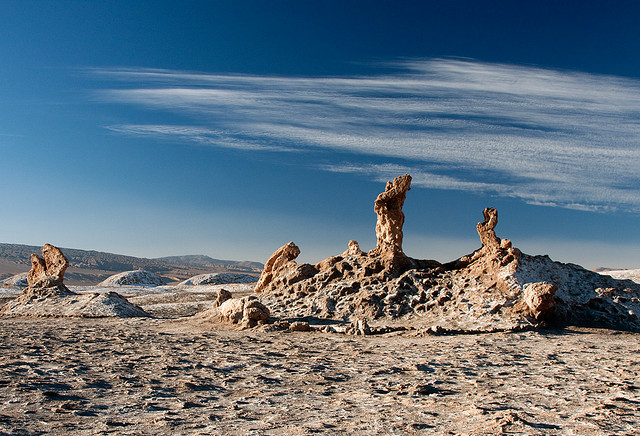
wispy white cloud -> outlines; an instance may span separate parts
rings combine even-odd
[[[356,77],[278,77],[210,74],[164,70],[130,69],[92,70],[92,74],[127,84],[124,88],[104,89],[97,94],[101,101],[136,105],[148,109],[174,112],[191,120],[192,126],[128,125],[109,126],[110,130],[133,135],[154,135],[213,146],[252,150],[283,151],[320,150],[341,152],[339,161],[326,156],[331,163],[320,167],[329,171],[346,171],[385,180],[404,171],[414,175],[414,185],[430,188],[478,191],[519,198],[530,203],[579,209],[640,211],[640,81],[624,78],[464,60],[436,59],[396,62],[399,73]]]

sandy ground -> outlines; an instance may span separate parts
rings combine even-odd
[[[588,435],[637,434],[640,427],[640,334],[606,330],[572,329],[530,332],[418,337],[409,333],[362,337],[313,332],[280,332],[240,331],[190,318],[169,318],[187,314],[207,305],[207,292],[138,293],[130,298],[162,318],[132,319],[58,319],[0,318],[0,434],[206,434],[235,435],[340,433],[345,434],[539,434]]]

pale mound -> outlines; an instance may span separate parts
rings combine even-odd
[[[155,273],[143,270],[137,270],[133,271],[129,271],[120,273],[109,277],[97,285],[100,286],[159,286],[164,284],[164,280],[157,275]]]
[[[118,317],[122,318],[135,317],[148,317],[147,313],[139,307],[132,304],[115,292],[84,294],[77,294],[67,290],[51,288],[36,290],[27,289],[15,299],[5,304],[0,310],[0,315],[5,316],[63,317],[87,317],[91,318],[106,317]]]
[[[640,284],[640,269],[628,269],[626,270],[612,270],[600,272],[600,274],[610,276],[615,278],[624,280],[624,279],[633,281]]]
[[[3,280],[1,283],[3,287],[12,288],[24,288],[28,286],[27,278],[28,274],[26,271],[25,273],[20,273]]]
[[[190,286],[205,285],[218,285],[222,284],[247,283],[253,283],[257,281],[256,277],[251,275],[235,273],[211,273],[209,274],[203,274],[192,277],[180,283],[180,285]]]

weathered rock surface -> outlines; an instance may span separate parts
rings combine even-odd
[[[6,303],[0,310],[0,316],[31,316],[62,317],[70,316],[79,317],[104,317],[108,316],[125,317],[133,317],[148,316],[142,309],[129,303],[126,299],[114,292],[89,294],[80,294],[70,291],[63,283],[64,274],[69,262],[59,249],[46,243],[42,250],[43,259],[34,254],[31,257],[32,267],[27,276],[28,286],[17,298]]]
[[[366,323],[391,326],[404,324],[421,325],[432,332],[513,330],[539,327],[549,324],[571,324],[592,327],[611,327],[640,331],[640,285],[630,281],[618,280],[589,271],[579,266],[554,262],[546,256],[529,256],[512,246],[511,241],[497,237],[495,231],[499,216],[495,209],[488,208],[483,211],[483,221],[476,226],[482,246],[473,253],[446,264],[409,258],[402,251],[402,207],[411,178],[404,176],[388,183],[384,192],[377,197],[374,209],[378,216],[376,231],[378,239],[376,248],[365,254],[353,240],[344,253],[324,260],[314,265],[295,263],[300,250],[293,242],[281,247],[269,260],[255,290],[274,317],[289,318],[316,317],[361,323],[354,331],[373,330]]]
[[[198,318],[213,319],[234,324],[238,324],[243,328],[249,328],[254,327],[265,322],[269,319],[270,315],[269,309],[259,301],[257,297],[253,296],[247,296],[240,298],[231,298],[224,300],[218,307],[214,306],[195,316]]]
[[[31,254],[31,268],[27,276],[28,285],[33,289],[57,286],[63,287],[64,274],[69,264],[67,259],[58,248],[46,243],[42,249],[42,258],[35,254]]]
[[[187,286],[209,285],[213,285],[237,283],[253,283],[257,281],[256,277],[251,275],[235,273],[213,273],[209,274],[203,274],[192,277],[180,283],[180,285]]]
[[[159,286],[164,284],[164,280],[153,272],[142,270],[136,270],[132,271],[128,271],[113,275],[102,281],[98,286]]]
[[[274,276],[282,275],[282,273],[287,266],[295,264],[294,259],[300,254],[300,250],[293,242],[289,242],[277,250],[267,261],[263,271],[257,283],[255,290],[257,292],[261,292],[269,286],[273,280]]]
[[[228,290],[222,289],[221,289],[217,291],[217,293],[216,298],[214,302],[213,307],[217,307],[221,306],[224,302],[232,298],[232,294]]]
[[[398,253],[402,253],[403,232],[402,230],[405,219],[405,216],[402,210],[406,196],[407,191],[410,190],[411,176],[407,174],[396,178],[391,182],[387,182],[385,191],[378,195],[374,203],[374,210],[377,215],[376,231],[377,241],[377,245],[371,254],[379,255],[386,252]]]

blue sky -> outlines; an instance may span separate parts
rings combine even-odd
[[[479,243],[474,227],[486,206],[499,208],[498,236],[509,238],[524,251],[587,266],[640,267],[640,38],[638,2],[542,1],[531,2],[411,1],[222,1],[216,2],[0,1],[0,199],[0,242],[56,245],[151,257],[182,254],[206,254],[212,257],[264,261],[275,249],[292,239],[302,248],[301,260],[313,262],[345,250],[348,239],[357,239],[365,250],[375,245],[373,201],[388,179],[409,172],[415,179],[406,201],[405,250],[410,256],[448,261],[476,249]]]

